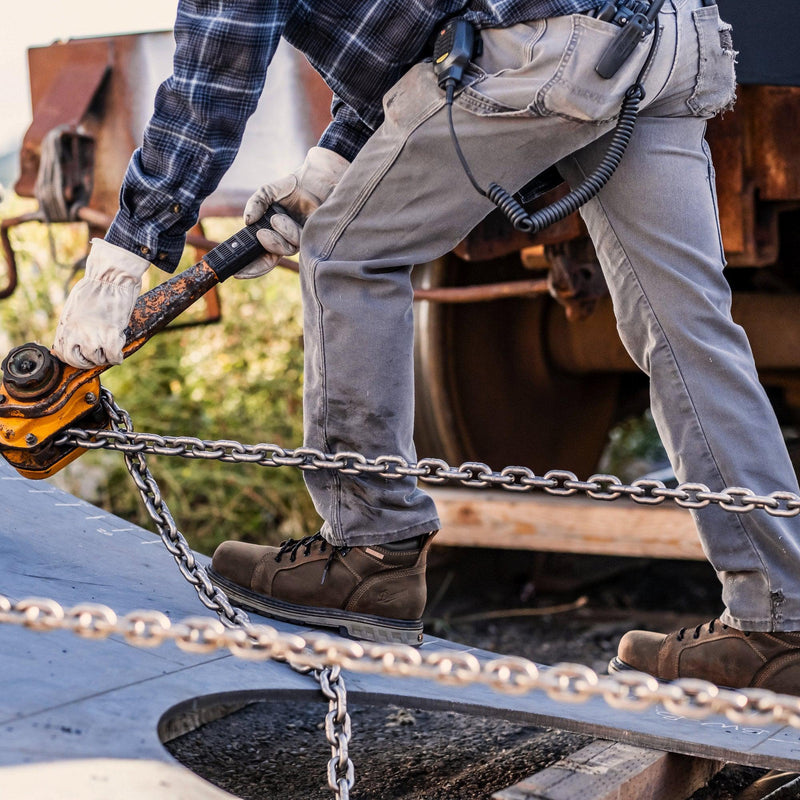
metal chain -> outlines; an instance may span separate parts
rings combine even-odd
[[[249,616],[243,610],[233,607],[224,592],[212,583],[204,567],[198,563],[187,541],[178,529],[172,516],[161,495],[160,490],[148,467],[144,454],[140,452],[125,452],[124,457],[126,466],[140,494],[148,514],[154,523],[158,534],[165,546],[176,562],[182,575],[194,588],[204,606],[217,613],[224,623],[245,628],[250,624]],[[129,414],[118,406],[110,392],[102,387],[101,401],[110,421],[114,433],[123,434],[132,431],[132,423]]]
[[[732,691],[698,679],[683,679],[661,684],[654,677],[634,671],[602,676],[583,664],[563,663],[544,668],[525,658],[504,656],[484,661],[470,653],[450,650],[422,650],[406,645],[384,645],[336,638],[323,633],[306,632],[302,635],[279,631],[269,625],[251,624],[246,631],[207,617],[191,617],[174,623],[161,611],[134,611],[120,617],[109,607],[89,602],[66,609],[53,599],[30,598],[14,602],[0,594],[0,622],[39,631],[66,630],[87,639],[103,639],[119,634],[131,645],[150,649],[170,640],[183,651],[205,654],[223,649],[240,658],[252,661],[277,660],[304,670],[319,670],[321,663],[332,669],[320,671],[321,687],[331,706],[326,721],[326,734],[334,753],[328,767],[330,782],[346,799],[354,776],[347,754],[350,729],[344,684],[338,670],[433,680],[452,686],[484,685],[498,692],[518,695],[540,690],[556,701],[575,703],[599,697],[615,709],[638,712],[657,704],[674,714],[695,720],[721,714],[737,725],[758,726],[775,723],[800,729],[800,697],[752,688]]]
[[[204,567],[198,563],[188,543],[178,529],[157,484],[150,471],[143,451],[124,452],[125,464],[162,541],[175,560],[182,575],[194,588],[204,606],[217,614],[223,624],[235,627],[248,637],[252,636],[253,626],[246,611],[233,607],[224,591],[212,583]],[[304,673],[310,673],[319,682],[321,690],[329,701],[329,712],[326,718],[326,731],[333,752],[328,765],[328,782],[337,800],[349,800],[349,791],[354,782],[354,766],[348,755],[348,745],[351,734],[351,722],[347,712],[345,686],[338,667],[313,668],[315,664],[301,665],[289,662],[292,667]],[[131,416],[118,406],[109,390],[101,387],[101,401],[110,421],[111,433],[125,435],[133,431]],[[328,722],[334,712],[334,722]],[[335,724],[338,729],[330,729]]]
[[[288,449],[272,444],[246,445],[234,440],[206,440],[185,436],[164,436],[134,431],[130,416],[116,404],[109,390],[102,388],[102,401],[111,421],[111,430],[70,428],[56,441],[55,445],[123,451],[127,467],[162,540],[186,580],[193,585],[202,603],[245,637],[225,646],[241,657],[251,657],[256,650],[263,657],[286,661],[294,668],[313,673],[330,705],[324,729],[333,754],[328,763],[328,783],[338,800],[348,800],[355,772],[348,754],[351,725],[341,667],[355,668],[375,653],[382,672],[435,678],[449,683],[476,680],[485,674],[476,658],[445,653],[430,653],[419,663],[417,651],[399,646],[377,646],[356,656],[324,640],[325,667],[306,662],[295,653],[263,652],[246,613],[233,607],[223,591],[213,585],[177,527],[148,468],[144,453],[273,467],[290,466],[305,470],[330,470],[352,475],[367,474],[390,480],[410,476],[432,483],[454,482],[477,488],[499,487],[511,491],[542,490],[551,495],[570,496],[583,493],[594,499],[612,501],[626,496],[638,504],[657,505],[670,499],[683,508],[698,509],[714,504],[731,513],[745,513],[759,508],[776,517],[792,517],[800,514],[800,496],[784,490],[758,496],[748,488],[730,487],[715,493],[702,483],[685,483],[670,489],[661,481],[643,478],[626,485],[615,475],[594,474],[585,482],[568,470],[551,470],[540,477],[524,466],[507,466],[497,472],[483,462],[465,462],[456,468],[439,458],[424,458],[414,463],[394,454],[369,458],[358,452],[327,453],[311,447]],[[542,687],[551,697],[572,701],[599,694],[614,707],[636,709],[658,702],[685,715],[720,713],[738,721],[769,718],[800,727],[800,700],[777,695],[773,705],[766,704],[765,693],[755,690],[730,692],[703,681],[681,681],[664,688],[648,676],[636,674],[604,679],[582,665],[562,665],[542,674],[536,665],[523,659],[501,659],[489,663],[488,684],[520,692]],[[203,628],[200,646],[207,647],[210,630]],[[425,665],[433,664],[433,674],[426,674]],[[183,638],[171,637],[182,647]],[[269,628],[271,642],[277,633]]]
[[[643,478],[626,484],[612,474],[595,474],[583,482],[572,471],[550,470],[541,477],[525,466],[507,466],[497,472],[483,462],[465,462],[455,467],[438,458],[424,458],[412,463],[397,455],[381,455],[372,459],[356,452],[328,453],[309,447],[290,449],[267,443],[248,445],[232,440],[207,440],[186,436],[166,436],[120,429],[104,430],[68,428],[56,442],[57,446],[69,445],[90,449],[106,449],[120,451],[128,455],[145,453],[236,463],[249,463],[267,467],[291,466],[304,470],[330,470],[349,475],[371,475],[390,480],[410,476],[435,484],[450,482],[477,488],[498,488],[520,492],[538,490],[557,496],[571,496],[582,493],[594,499],[611,501],[626,497],[642,505],[658,505],[670,499],[683,508],[698,509],[714,504],[731,513],[744,513],[760,509],[775,517],[793,517],[800,514],[800,496],[790,491],[774,491],[767,495],[758,495],[748,488],[730,487],[716,493],[703,483],[686,482],[669,489],[662,481]]]
[[[314,673],[324,695],[329,699],[329,710],[325,720],[325,731],[327,740],[331,747],[331,758],[328,763],[327,770],[328,784],[335,795],[343,800],[349,800],[349,793],[355,781],[353,764],[348,755],[348,747],[351,736],[351,720],[348,713],[346,689],[340,666],[337,665]]]

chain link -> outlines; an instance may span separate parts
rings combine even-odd
[[[148,514],[154,523],[158,534],[169,553],[173,556],[183,577],[193,586],[204,606],[217,614],[227,624],[246,628],[250,622],[246,612],[232,606],[223,591],[213,585],[204,568],[197,561],[187,541],[179,531],[169,510],[162,498],[160,490],[148,467],[144,454],[140,450],[128,449],[124,451],[125,464],[140,494]],[[110,434],[122,438],[132,430],[131,417],[118,406],[108,390],[102,389],[102,402],[111,424]]]
[[[271,631],[256,632],[246,612],[232,606],[224,591],[212,583],[204,567],[198,563],[188,543],[178,529],[147,464],[143,448],[125,444],[133,429],[130,415],[117,405],[110,391],[101,387],[101,401],[110,421],[111,430],[104,432],[120,445],[127,468],[162,541],[175,560],[182,575],[194,588],[203,606],[217,613],[220,622],[210,627],[203,618],[192,618],[184,622],[180,647],[193,652],[209,652],[217,648],[218,638],[226,626],[234,628],[234,646],[229,648],[238,657],[253,658],[264,646],[268,649],[274,639]],[[336,731],[328,736],[333,754],[328,764],[328,782],[337,800],[349,800],[349,792],[354,782],[354,766],[347,753],[352,726],[347,712],[345,686],[338,667],[319,666],[317,661],[301,663],[300,655],[305,646],[304,640],[297,639],[289,644],[294,646],[294,659],[273,655],[276,660],[285,660],[297,671],[313,674],[329,702],[328,720],[334,710]],[[234,453],[248,459],[245,445],[229,440],[216,442],[210,447],[191,437],[152,437],[156,453],[180,455],[188,448],[193,457],[227,460],[227,456]],[[130,620],[131,628],[122,633],[129,643],[144,646],[160,645],[164,631],[169,627],[169,619],[159,612],[141,612]],[[99,612],[102,618],[99,628],[88,628],[90,635],[98,635],[111,618],[95,607],[85,607],[83,613],[90,624]],[[35,612],[45,626],[51,624],[57,614],[46,604]],[[267,445],[268,453],[281,450]],[[76,631],[84,635],[84,627]],[[359,454],[344,454],[349,457]]]
[[[328,784],[335,795],[343,800],[349,800],[349,793],[354,783],[354,766],[348,755],[348,748],[351,735],[351,720],[347,710],[347,698],[345,685],[339,665],[328,669],[314,672],[315,676],[319,682],[322,692],[329,700],[329,710],[325,720],[325,731],[327,740],[331,747],[331,757],[327,768]]]
[[[304,470],[328,470],[350,475],[373,475],[389,480],[412,476],[436,485],[451,482],[478,488],[499,487],[513,492],[539,490],[555,496],[572,496],[581,493],[598,500],[612,501],[625,497],[644,505],[658,505],[670,499],[683,508],[700,509],[713,503],[734,514],[761,509],[774,516],[791,517],[800,514],[800,495],[780,490],[763,497],[746,488],[732,487],[716,493],[701,483],[683,483],[672,490],[659,480],[641,479],[626,485],[615,475],[597,474],[583,482],[571,471],[551,470],[541,477],[525,466],[507,466],[498,472],[482,462],[465,462],[455,467],[438,458],[424,458],[414,463],[390,454],[371,459],[358,452],[327,453],[310,447],[287,449],[266,442],[249,446],[233,440],[207,440],[186,436],[165,436],[134,431],[130,416],[117,405],[108,389],[102,388],[102,401],[111,422],[110,430],[70,428],[56,441],[56,445],[119,451],[164,544],[205,607],[216,612],[222,622],[193,617],[174,627],[161,612],[139,612],[125,617],[120,631],[112,609],[88,605],[76,606],[66,616],[55,601],[28,601],[12,610],[7,599],[0,596],[0,622],[15,622],[40,631],[63,626],[82,636],[98,639],[117,631],[136,646],[155,646],[170,638],[181,648],[199,653],[225,647],[238,658],[283,660],[296,670],[314,675],[330,704],[324,727],[332,751],[328,766],[328,784],[338,800],[348,800],[354,781],[354,767],[349,755],[351,726],[341,668],[433,679],[460,686],[479,681],[502,691],[524,693],[538,688],[561,702],[576,702],[600,695],[613,707],[639,711],[655,702],[686,716],[722,714],[736,721],[770,720],[800,727],[800,699],[752,690],[733,692],[703,681],[678,681],[666,687],[640,673],[613,678],[601,677],[583,665],[564,664],[542,671],[535,663],[519,658],[501,658],[482,664],[474,656],[445,651],[421,654],[411,647],[388,645],[363,646],[322,637],[279,634],[274,628],[253,625],[244,611],[233,607],[223,591],[213,585],[175,523],[146,464],[145,453],[274,467],[290,466]]]
[[[497,472],[483,462],[465,462],[455,467],[438,458],[424,458],[414,463],[394,454],[369,458],[357,452],[328,453],[309,447],[287,449],[268,443],[248,445],[232,440],[204,440],[194,437],[163,436],[135,431],[128,425],[110,430],[70,428],[55,442],[58,447],[68,445],[91,449],[109,449],[123,452],[127,459],[147,453],[237,463],[250,463],[265,467],[289,466],[305,470],[328,470],[350,475],[373,475],[389,480],[412,476],[433,484],[454,483],[477,488],[501,488],[513,492],[540,490],[555,496],[571,496],[584,494],[594,499],[608,501],[626,498],[643,505],[658,505],[670,500],[683,508],[700,509],[714,504],[726,511],[740,514],[760,509],[775,517],[793,517],[800,514],[800,495],[786,491],[775,491],[767,495],[758,495],[748,488],[730,487],[714,493],[706,484],[686,482],[670,489],[660,480],[640,479],[626,485],[615,475],[597,474],[583,482],[571,471],[551,470],[541,477],[525,466],[507,466]],[[152,486],[147,491],[156,494]]]
[[[86,603],[66,609],[50,598],[29,598],[14,602],[0,594],[0,623],[22,626],[35,631],[67,630],[86,639],[101,639],[120,635],[133,646],[152,648],[171,641],[181,650],[198,654],[226,650],[239,659],[286,662],[303,672],[312,670],[330,704],[324,727],[333,753],[328,765],[329,784],[343,800],[348,799],[354,773],[348,754],[351,729],[345,685],[340,671],[346,669],[361,673],[426,679],[461,687],[480,684],[505,694],[525,694],[540,690],[559,702],[583,702],[598,697],[614,708],[636,713],[656,705],[685,718],[701,719],[721,714],[736,724],[754,726],[778,724],[800,729],[800,697],[758,689],[731,690],[697,679],[682,679],[662,684],[649,675],[634,671],[601,676],[585,665],[566,663],[544,668],[525,658],[504,656],[484,661],[472,654],[447,650],[420,650],[407,645],[374,644],[337,638],[323,633],[307,632],[302,635],[279,631],[271,626],[251,623],[246,630],[206,617],[191,617],[175,622],[159,611],[133,611],[120,617],[108,606]]]

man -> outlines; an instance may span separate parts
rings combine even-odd
[[[94,242],[84,278],[71,293],[57,331],[55,353],[79,367],[121,360],[122,331],[149,263],[174,270],[186,231],[236,152],[246,118],[255,106],[269,62],[281,35],[305,53],[336,93],[331,124],[296,173],[263,186],[246,205],[245,222],[253,222],[275,201],[285,209],[259,237],[268,254],[237,277],[257,277],[300,246],[305,336],[305,444],[319,449],[414,457],[411,264],[429,261],[451,250],[493,207],[469,182],[450,140],[445,99],[432,69],[429,42],[446,18],[462,17],[480,28],[483,46],[456,98],[452,118],[465,156],[483,187],[494,181],[514,192],[554,162],[571,185],[580,181],[602,157],[625,91],[641,75],[646,94],[628,151],[608,185],[582,211],[612,293],[621,337],[638,365],[651,376],[653,414],[678,477],[713,487],[747,486],[758,493],[797,487],[777,422],[758,380],[744,332],[730,318],[710,156],[704,138],[705,120],[733,104],[735,87],[733,46],[713,0],[665,0],[655,33],[649,34],[612,79],[600,78],[594,68],[621,28],[597,16],[603,0],[434,0],[417,3],[339,0],[298,3],[258,0],[211,3],[179,2],[174,76],[161,87],[142,148],[134,154],[122,188],[120,210],[104,241]],[[439,524],[433,503],[411,477],[387,479],[322,470],[306,473],[308,488],[325,523],[320,533],[273,548],[226,541],[214,554],[211,576],[235,601],[272,616],[306,624],[339,627],[360,638],[417,643],[421,638],[427,549]],[[800,635],[785,632],[800,629],[800,540],[797,522],[758,513],[734,516],[715,506],[696,512],[699,533],[723,586],[723,621],[669,638],[635,631],[625,637],[615,667],[643,669],[664,678],[692,675],[735,686],[753,685],[800,691]]]

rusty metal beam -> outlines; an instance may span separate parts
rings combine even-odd
[[[9,233],[10,229],[24,223],[41,220],[37,212],[30,212],[17,217],[4,219],[0,224],[0,240],[6,263],[6,285],[0,291],[0,299],[8,298],[15,290],[18,282],[18,273],[15,253],[11,243]]]
[[[583,321],[571,323],[557,310],[548,317],[547,351],[557,369],[570,373],[621,372],[634,371],[638,369],[627,354],[618,336],[610,300],[600,301],[595,313]],[[797,295],[742,293],[734,293],[732,312],[734,320],[743,326],[748,333],[758,369],[782,371],[800,370],[800,317],[796,314],[800,299]]]
[[[48,48],[48,61],[41,57],[42,49],[30,49],[29,57],[31,97],[34,110],[33,120],[24,137],[20,155],[20,175],[14,190],[21,196],[32,196],[38,171],[43,138],[53,129],[62,126],[76,128],[85,118],[111,66],[113,49],[109,41],[104,39],[91,39],[71,44],[69,49],[59,42]]]
[[[428,301],[444,303],[466,303],[483,302],[513,297],[529,297],[547,294],[549,290],[547,279],[512,281],[462,287],[447,287],[427,289],[417,288],[414,292],[414,299]]]

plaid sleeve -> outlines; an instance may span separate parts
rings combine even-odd
[[[156,94],[154,113],[144,132],[143,145],[133,154],[124,178],[120,196],[120,208],[105,239],[139,254],[170,273],[175,270],[183,248],[186,231],[196,222],[201,202],[215,189],[239,149],[246,122],[257,106],[268,66],[278,44],[289,10],[289,1],[240,0],[230,3],[219,3],[208,0],[180,0],[175,27],[176,46],[172,76],[163,83]]]
[[[319,146],[335,151],[351,162],[374,131],[362,120],[354,109],[349,106],[335,94],[331,106],[332,121],[323,133],[319,141]]]

